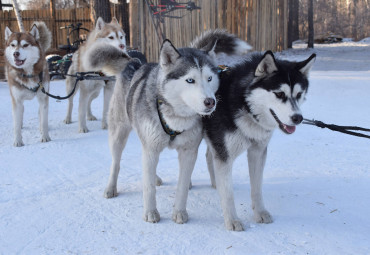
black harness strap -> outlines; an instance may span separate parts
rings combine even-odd
[[[76,78],[76,81],[74,86],[72,90],[68,95],[63,97],[54,95],[48,93],[42,85],[42,80],[40,77],[39,87],[41,87],[41,91],[48,96],[58,100],[63,100],[67,99],[72,96],[75,92],[76,87],[78,82],[84,80],[102,80],[107,82],[110,81],[114,81],[115,79],[115,77],[111,76],[105,76],[101,74],[103,73],[93,72],[78,72],[74,75],[68,75]],[[97,73],[100,76],[96,76]]]
[[[350,131],[348,130],[362,131],[366,132],[370,132],[370,129],[354,126],[340,126],[332,124],[327,124],[321,121],[316,120],[312,120],[304,119],[305,120],[301,123],[304,124],[313,125],[322,128],[327,128],[333,131],[335,131],[351,135],[370,139],[370,136],[357,132]]]
[[[158,114],[162,127],[166,134],[168,134],[170,137],[170,141],[173,141],[176,137],[176,136],[181,134],[183,132],[173,130],[170,128],[163,118],[162,114],[159,109],[160,105],[164,103],[163,102],[161,99],[157,99],[157,108]]]

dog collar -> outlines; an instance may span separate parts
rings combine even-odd
[[[217,70],[220,77],[221,75],[230,71],[230,67],[225,65],[218,65]]]
[[[163,129],[170,137],[170,141],[173,141],[176,137],[176,136],[181,134],[183,132],[176,131],[171,129],[168,125],[163,118],[163,116],[161,112],[160,111],[159,107],[163,104],[163,100],[157,98],[157,109],[159,118]]]
[[[30,74],[32,75],[30,75],[22,73],[18,73],[18,74],[21,78],[25,78],[29,79],[34,78],[38,76],[39,78],[38,86],[34,87],[35,88],[30,88],[25,85],[22,83],[20,84],[29,90],[35,93],[37,92],[40,87],[42,87],[43,73],[44,72],[41,72],[37,75]]]

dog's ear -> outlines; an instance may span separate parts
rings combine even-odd
[[[115,25],[119,25],[119,24],[118,20],[114,17],[113,17],[110,23]]]
[[[105,25],[105,22],[104,21],[100,16],[96,22],[96,26],[95,26],[97,30],[102,30]]]
[[[215,51],[217,44],[217,40],[218,42],[217,38],[211,50],[207,51],[206,51],[209,56],[210,56],[214,63],[216,63],[217,57],[216,51]]]
[[[30,32],[30,33],[36,40],[37,42],[40,38],[40,34],[38,29],[36,25],[34,24],[31,29]]]
[[[7,27],[5,29],[5,41],[7,41],[13,32]]]
[[[316,59],[316,54],[312,54],[308,59],[297,63],[297,67],[298,69],[303,75],[308,76],[309,73]]]
[[[182,57],[181,56],[179,52],[177,50],[167,38],[163,43],[161,48],[160,55],[160,60],[159,62],[161,67],[164,68],[168,67],[174,64],[178,58]]]
[[[262,58],[255,71],[255,75],[256,77],[260,77],[265,76],[274,72],[278,70],[273,53],[271,51],[267,51]]]

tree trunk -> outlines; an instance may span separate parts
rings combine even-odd
[[[359,40],[358,39],[357,26],[357,8],[358,0],[353,0],[353,4],[352,15],[353,19],[352,30],[352,36],[355,41]]]
[[[299,39],[299,25],[298,20],[299,14],[298,16],[299,6],[299,1],[297,0],[289,0],[289,11],[288,30],[288,48],[292,48],[292,42]]]
[[[313,0],[309,0],[308,10],[308,48],[314,48],[314,32],[313,15]]]
[[[109,0],[91,0],[91,20],[94,24],[95,25],[98,18],[100,17],[107,23],[109,23],[110,22],[112,18],[110,8],[110,4]]]
[[[15,13],[18,24],[20,32],[26,32],[24,28],[22,19],[18,5],[17,1],[16,0],[12,0],[14,9],[15,11]]]
[[[126,34],[126,44],[129,45],[130,45],[130,33],[129,14],[129,8],[127,2],[126,4],[126,0],[118,0],[119,5],[120,9],[119,13],[120,13],[119,21],[121,21],[122,27],[124,31]]]

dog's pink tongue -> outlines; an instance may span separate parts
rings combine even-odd
[[[296,128],[297,127],[293,126],[285,125],[284,128],[287,132],[287,133],[291,134],[295,132]]]
[[[18,66],[22,65],[24,61],[22,60],[15,60],[15,64]]]

